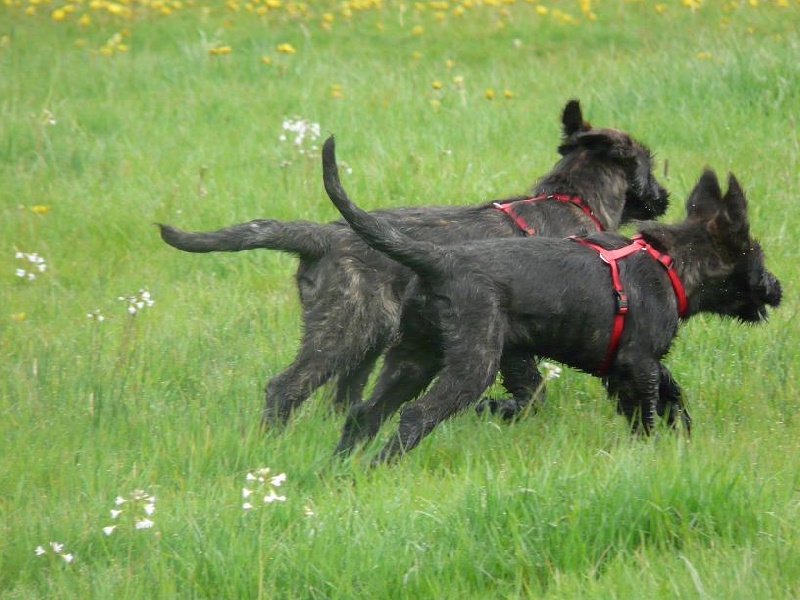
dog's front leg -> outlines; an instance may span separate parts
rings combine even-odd
[[[668,369],[662,365],[659,365],[660,369],[659,380],[659,396],[657,406],[657,414],[662,417],[666,416],[668,425],[675,430],[676,426],[676,416],[680,419],[688,436],[691,432],[691,428],[692,420],[686,407],[683,393],[679,385],[672,376]]]
[[[609,393],[617,398],[617,410],[626,417],[633,433],[641,432],[648,436],[654,428],[659,397],[660,365],[657,361],[647,361],[640,359],[633,364],[617,361],[607,376],[607,386]]]
[[[508,422],[519,416],[533,400],[533,409],[537,408],[544,403],[545,398],[544,381],[537,364],[537,359],[526,352],[508,350],[503,353],[500,366],[503,387],[511,394],[512,398],[497,398],[487,397],[480,400],[476,407],[476,411],[480,414],[488,408],[491,414],[500,416]]]

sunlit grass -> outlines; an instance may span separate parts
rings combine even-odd
[[[0,597],[450,598],[525,597],[578,598],[643,597],[790,598],[800,596],[797,441],[797,263],[800,73],[796,1],[569,1],[353,2],[5,1],[0,8],[0,534]],[[364,454],[340,464],[330,460],[341,422],[323,391],[313,397],[281,435],[258,430],[264,382],[292,361],[301,327],[292,257],[269,252],[189,256],[161,243],[154,221],[200,230],[260,217],[325,220],[337,217],[320,184],[318,140],[335,132],[348,191],[364,207],[468,203],[523,192],[556,161],[560,110],[569,97],[578,97],[593,123],[629,130],[656,151],[659,173],[673,196],[667,220],[681,218],[684,198],[704,166],[735,173],[749,192],[752,228],[785,290],[785,302],[762,327],[746,327],[714,318],[697,318],[684,326],[666,362],[685,390],[696,425],[691,442],[661,430],[655,440],[633,440],[596,380],[566,369],[548,383],[548,404],[537,414],[509,426],[467,413],[442,425],[399,465],[368,471]]]

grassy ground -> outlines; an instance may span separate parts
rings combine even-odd
[[[0,594],[8,598],[423,598],[794,598],[800,596],[800,470],[798,466],[798,282],[800,72],[799,1],[385,2],[107,2],[6,0],[0,8]],[[551,384],[544,411],[510,426],[467,414],[444,424],[398,465],[367,472],[360,457],[340,465],[329,460],[341,421],[321,391],[281,435],[262,436],[257,430],[263,383],[292,360],[301,331],[291,257],[265,252],[201,256],[179,253],[160,242],[154,220],[199,230],[264,216],[326,220],[336,216],[322,189],[316,140],[281,141],[285,118],[320,124],[321,136],[336,132],[339,158],[352,167],[344,182],[355,201],[367,207],[474,202],[522,192],[556,161],[560,109],[569,97],[580,98],[588,119],[630,131],[654,150],[673,201],[667,220],[680,219],[685,195],[705,165],[736,175],[748,190],[753,231],[765,248],[768,265],[784,283],[785,304],[757,329],[702,316],[684,325],[667,363],[687,392],[697,431],[690,442],[665,432],[650,441],[632,440],[595,379],[569,370]],[[129,299],[142,288],[154,302],[129,313]]]

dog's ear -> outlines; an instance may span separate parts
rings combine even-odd
[[[724,198],[730,220],[742,227],[749,230],[749,223],[746,196],[736,177],[731,173],[729,175],[728,190]]]
[[[690,213],[690,217],[706,221],[706,227],[713,240],[721,247],[726,248],[734,254],[745,250],[750,246],[749,231],[749,222],[747,214],[747,202],[743,191],[735,177],[730,174],[728,190],[723,197],[715,174],[711,170],[706,170],[697,185],[695,191],[702,185],[706,185],[705,192],[698,195],[695,204],[689,207],[696,192],[693,192],[687,204],[687,209]]]
[[[706,168],[690,194],[686,202],[686,212],[688,218],[695,221],[710,222],[723,209],[722,194],[717,176],[713,170]]]
[[[580,131],[587,131],[591,128],[591,124],[583,119],[581,108],[578,100],[570,99],[566,105],[562,113],[562,130],[564,141]]]
[[[725,231],[729,242],[734,248],[741,249],[750,246],[749,233],[749,222],[746,195],[734,175],[729,173],[728,189],[723,199],[725,209],[723,212],[725,219]]]
[[[589,131],[578,133],[575,138],[579,146],[588,150],[594,154],[599,155],[604,155],[610,158],[619,160],[632,159],[637,156],[637,149],[635,143],[627,134],[615,129],[604,128],[602,129],[593,129]]]

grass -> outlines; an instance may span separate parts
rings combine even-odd
[[[8,0],[0,9],[0,503],[0,597],[395,598],[793,598],[800,595],[798,396],[797,265],[800,82],[799,2],[605,2],[355,3],[70,2]],[[261,435],[257,428],[264,382],[292,360],[301,328],[291,257],[265,252],[201,256],[178,253],[160,242],[153,221],[201,230],[264,216],[326,220],[337,216],[322,190],[317,152],[280,141],[283,119],[296,117],[320,124],[322,136],[336,132],[339,158],[353,167],[344,182],[355,201],[368,207],[477,201],[522,192],[555,162],[559,111],[569,97],[578,97],[592,122],[629,130],[654,150],[673,199],[667,220],[680,219],[685,196],[705,165],[736,174],[749,193],[752,229],[764,246],[769,267],[784,282],[785,303],[759,328],[701,316],[684,325],[667,362],[688,395],[697,431],[690,442],[665,432],[647,441],[631,439],[596,380],[569,370],[549,386],[549,403],[540,414],[509,426],[467,413],[441,426],[399,465],[369,471],[362,456],[340,464],[329,461],[341,421],[320,391],[282,434]],[[288,477],[276,491],[287,499],[243,510],[246,475],[263,466]],[[129,498],[134,489],[156,496],[153,527],[139,530],[130,499],[113,535],[103,535],[118,496]],[[39,253],[48,267],[26,282],[14,270],[33,267],[14,253]],[[130,315],[124,297],[147,288],[156,303]],[[51,540],[65,544],[60,556],[52,551]]]

